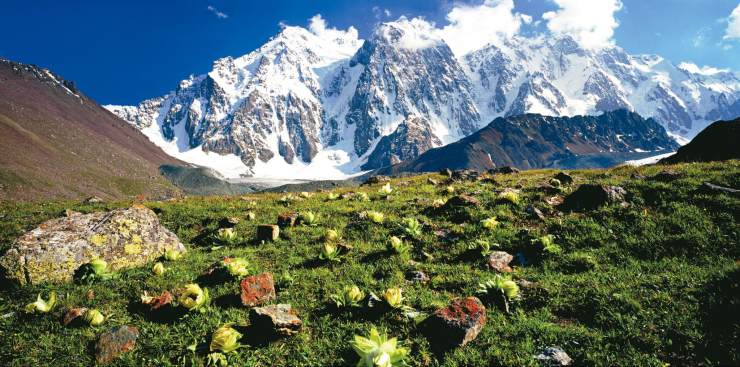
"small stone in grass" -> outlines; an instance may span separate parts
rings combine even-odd
[[[281,228],[283,228],[294,227],[298,218],[298,213],[294,212],[287,212],[279,215],[277,221],[277,225]]]
[[[251,309],[249,315],[250,322],[256,329],[271,332],[279,336],[290,336],[294,335],[300,331],[303,322],[298,318],[295,311],[290,304],[278,304],[261,307],[256,307]]]
[[[88,308],[70,308],[64,315],[62,321],[63,325],[68,326],[78,326],[82,324],[83,320],[83,315],[87,312]]]
[[[540,354],[535,357],[540,363],[541,366],[546,367],[555,367],[568,366],[572,364],[572,360],[564,350],[558,347],[547,347]]]
[[[512,272],[512,268],[508,265],[513,259],[513,255],[503,251],[494,251],[490,253],[488,260],[488,267],[493,270],[499,272]]]
[[[125,325],[111,329],[111,330],[100,335],[95,347],[95,353],[97,364],[109,364],[122,354],[133,350],[136,344],[136,341],[139,336],[139,331],[136,327]]]
[[[259,225],[257,228],[257,240],[261,242],[262,241],[269,242],[278,240],[280,231],[278,225]]]
[[[475,297],[468,297],[454,300],[447,307],[439,309],[431,316],[427,320],[426,336],[434,344],[444,347],[452,347],[463,346],[476,338],[486,323],[486,311],[485,307],[479,299]]]

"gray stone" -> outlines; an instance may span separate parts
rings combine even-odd
[[[512,268],[508,265],[513,259],[513,255],[503,251],[494,251],[490,253],[488,260],[488,267],[493,270],[498,272],[505,273],[512,272]]]
[[[541,366],[546,367],[555,367],[568,366],[572,364],[572,360],[564,350],[558,347],[547,347],[540,354],[535,357],[539,362]]]
[[[0,265],[5,269],[7,278],[23,285],[45,282],[64,282],[72,280],[77,269],[97,258],[107,262],[110,270],[114,271],[120,269],[145,265],[160,256],[167,250],[172,249],[182,252],[185,248],[174,233],[161,226],[159,219],[153,211],[141,205],[136,205],[130,208],[88,214],[72,213],[68,216],[47,221],[17,239],[0,259]]]
[[[257,329],[269,331],[281,336],[290,336],[299,332],[302,326],[302,321],[298,318],[296,313],[290,304],[278,304],[261,307],[256,307],[251,309],[249,315],[251,325]]]

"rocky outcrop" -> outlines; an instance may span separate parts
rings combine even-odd
[[[175,235],[160,224],[159,219],[153,211],[143,206],[136,206],[126,209],[117,209],[110,212],[99,212],[88,214],[71,212],[69,216],[47,221],[17,239],[0,260],[0,264],[4,269],[8,278],[20,284],[37,284],[43,282],[64,282],[72,280],[76,270],[94,259],[101,259],[107,262],[111,270],[115,270],[143,265],[153,260],[169,249],[184,251],[184,246]]]
[[[719,161],[733,159],[740,159],[740,118],[730,121],[719,121],[712,124],[700,133],[688,144],[678,149],[677,153],[660,161],[660,163],[671,164],[686,162],[700,162]]]
[[[410,115],[392,134],[382,137],[374,150],[369,156],[366,164],[362,166],[362,170],[368,170],[375,169],[399,163],[406,160],[415,158],[428,150],[441,145],[441,141],[432,131],[431,126],[427,120],[416,116]]]

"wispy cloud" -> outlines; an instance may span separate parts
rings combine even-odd
[[[735,8],[727,19],[728,25],[725,32],[723,39],[728,40],[740,40],[740,3],[736,8]]]
[[[211,5],[210,4],[207,8],[207,10],[214,14],[216,16],[220,19],[224,19],[228,18],[228,15],[225,13],[219,10],[215,7]]]
[[[376,6],[375,5],[372,9],[375,18],[379,20],[385,18],[389,18],[393,15],[389,9],[383,8]]]

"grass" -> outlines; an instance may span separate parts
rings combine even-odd
[[[556,171],[528,171],[512,175],[495,175],[496,184],[476,182],[454,183],[455,191],[480,199],[481,207],[450,212],[431,208],[433,200],[451,198],[444,183],[434,187],[427,178],[443,182],[445,178],[435,174],[393,180],[390,198],[380,198],[378,185],[356,189],[336,189],[339,194],[354,190],[367,192],[372,201],[342,200],[327,201],[325,192],[284,204],[278,201],[284,194],[256,194],[239,197],[195,197],[166,202],[146,202],[190,249],[181,261],[164,263],[168,270],[162,278],[152,275],[152,264],[120,272],[116,278],[88,284],[40,285],[21,288],[5,284],[0,292],[0,316],[0,340],[0,364],[10,366],[43,365],[87,366],[95,363],[91,347],[98,334],[116,325],[131,324],[142,331],[135,350],[112,363],[118,366],[199,366],[205,363],[211,333],[225,323],[246,324],[248,309],[232,302],[238,292],[238,280],[207,286],[213,300],[206,312],[189,314],[177,321],[167,323],[151,321],[134,307],[142,292],[157,293],[193,282],[204,269],[224,256],[241,256],[255,265],[255,271],[272,271],[278,284],[278,303],[291,303],[305,323],[299,335],[265,344],[257,342],[259,335],[245,335],[246,346],[229,355],[231,366],[338,366],[358,363],[350,344],[353,334],[367,335],[371,324],[399,339],[410,351],[410,366],[535,366],[534,356],[547,346],[561,346],[574,360],[574,364],[599,366],[740,365],[738,305],[740,197],[699,190],[704,181],[735,188],[740,187],[740,161],[667,166],[681,175],[670,183],[649,178],[667,167],[622,168],[571,172],[577,182],[561,187],[563,196],[586,182],[622,185],[628,192],[629,206],[610,205],[588,213],[558,213],[545,203],[550,196],[537,186],[548,182]],[[432,349],[417,323],[394,312],[377,314],[363,310],[336,310],[330,297],[349,285],[357,285],[363,292],[381,294],[389,287],[402,287],[406,305],[427,313],[457,297],[474,295],[479,282],[492,277],[479,250],[469,245],[477,240],[489,241],[492,250],[506,250],[525,262],[515,262],[514,280],[533,282],[520,290],[521,298],[511,304],[510,315],[487,303],[488,322],[479,337],[465,347],[441,353]],[[19,235],[69,208],[87,212],[131,205],[127,202],[87,205],[66,202],[32,203],[0,203],[0,253]],[[316,226],[299,226],[282,232],[279,242],[261,244],[254,241],[257,224],[273,222],[284,211],[311,212],[317,215]],[[96,307],[110,318],[100,327],[65,328],[58,320],[65,306]],[[326,229],[336,229],[352,248],[338,263],[318,260]],[[56,289],[61,307],[52,315],[25,316],[20,310],[39,293]],[[232,245],[212,251],[219,220],[234,215],[243,219],[235,228],[240,238]],[[393,236],[405,236],[412,249],[407,257],[387,252],[388,239]],[[556,254],[537,251],[531,240],[550,234],[562,251]],[[404,232],[403,218],[415,217],[422,225],[422,232],[413,239]],[[498,200],[498,194],[507,188],[520,188],[519,204]],[[531,203],[543,209],[548,218],[543,222],[530,218],[524,209]],[[426,284],[406,281],[407,271],[422,270],[431,278]],[[373,223],[359,213],[372,210],[385,214],[383,224]],[[499,224],[493,229],[482,228],[481,220],[495,216]],[[243,220],[249,211],[256,213],[256,221]],[[91,301],[85,296],[90,288],[96,295]],[[634,173],[648,178],[631,178]],[[187,348],[195,343],[195,353]]]

